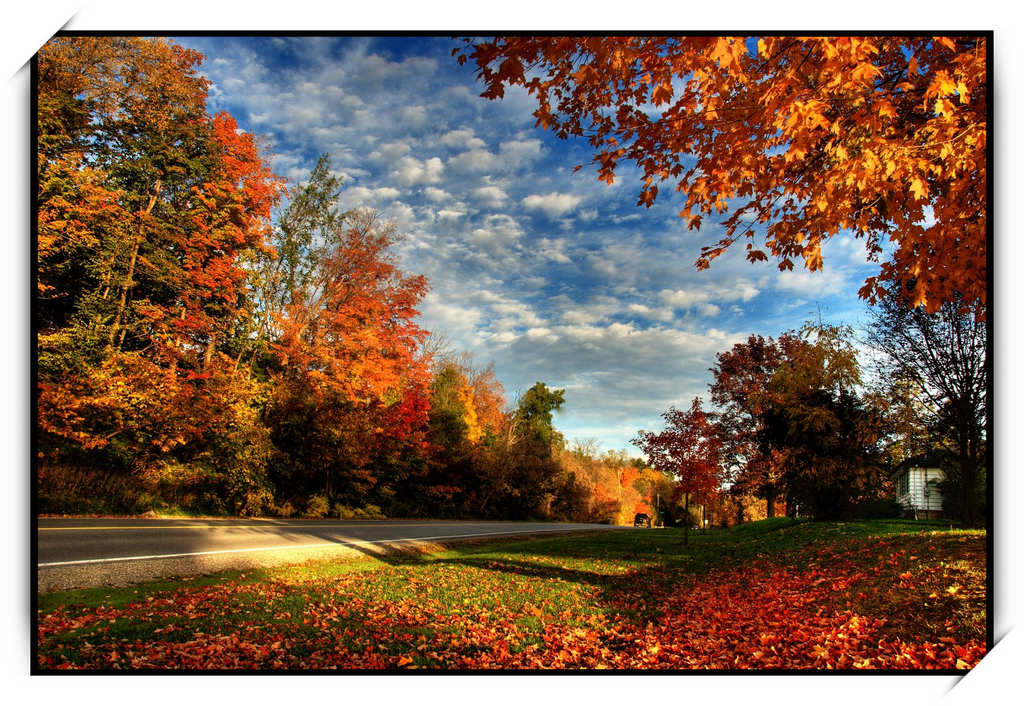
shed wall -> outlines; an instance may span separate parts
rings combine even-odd
[[[899,503],[909,510],[913,510],[933,512],[941,512],[943,509],[941,492],[935,483],[944,479],[944,474],[942,470],[937,468],[910,468],[907,472],[908,490],[897,498]]]

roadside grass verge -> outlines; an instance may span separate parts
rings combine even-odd
[[[38,669],[137,670],[206,669],[310,670],[483,669],[783,669],[966,670],[978,662],[985,652],[985,532],[951,530],[941,523],[894,521],[818,523],[779,518],[732,528],[690,533],[690,546],[682,546],[682,530],[634,530],[485,542],[429,553],[405,553],[362,557],[109,588],[39,595]]]

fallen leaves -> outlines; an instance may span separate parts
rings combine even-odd
[[[961,610],[984,609],[984,573],[952,567],[984,565],[984,537],[964,547],[958,540],[921,536],[914,541],[934,543],[932,553],[916,546],[908,553],[904,538],[845,539],[811,544],[792,552],[752,552],[748,560],[697,568],[692,561],[665,564],[662,552],[637,553],[629,571],[614,551],[596,558],[539,552],[411,561],[380,569],[323,578],[182,588],[115,607],[63,607],[38,615],[39,665],[42,670],[350,670],[447,669],[466,670],[635,669],[962,670],[972,668],[986,652],[982,634],[966,625]],[[908,625],[907,613],[921,618]]]

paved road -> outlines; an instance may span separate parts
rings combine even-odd
[[[37,536],[37,573],[40,590],[107,584],[121,584],[163,576],[198,574],[228,568],[241,568],[336,555],[337,551],[379,554],[390,549],[417,543],[436,543],[492,537],[588,530],[616,529],[607,525],[568,523],[485,522],[392,520],[372,521],[308,520],[197,520],[40,518]]]

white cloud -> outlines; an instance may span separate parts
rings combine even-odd
[[[401,109],[400,114],[403,121],[407,124],[416,127],[421,127],[426,123],[427,111],[427,107],[420,105],[415,106],[407,106]]]
[[[372,190],[374,197],[380,200],[385,200],[394,199],[398,197],[400,193],[397,189],[390,187],[381,187]]]
[[[513,331],[503,331],[498,333],[489,333],[486,337],[488,341],[499,343],[507,343],[516,340],[520,335]]]
[[[529,210],[540,210],[553,219],[571,211],[582,201],[582,197],[558,192],[553,192],[546,194],[532,194],[523,199],[523,205]]]
[[[650,320],[671,321],[674,317],[674,313],[672,309],[667,307],[653,308],[643,304],[637,303],[633,303],[626,308],[630,313],[638,315]]]
[[[451,209],[440,209],[436,214],[439,219],[446,220],[456,220],[466,215],[464,211]]]
[[[744,301],[749,301],[758,295],[760,291],[754,284],[746,280],[737,280],[719,288],[720,298],[727,301],[738,299]]]
[[[749,301],[759,294],[760,290],[749,281],[740,279],[722,284],[710,283],[701,288],[683,289],[672,290],[666,289],[661,290],[658,295],[660,299],[670,306],[679,309],[696,309],[705,315],[712,316],[717,315],[722,309],[713,302]]]
[[[401,192],[393,187],[382,187],[374,189],[361,186],[351,186],[343,190],[340,196],[343,205],[347,208],[355,208],[370,205],[377,205],[397,199]]]
[[[472,231],[470,240],[476,244],[488,250],[497,250],[505,248],[515,243],[523,236],[524,232],[515,219],[506,214],[493,214],[486,217],[483,226]]]
[[[411,206],[400,201],[396,201],[381,212],[386,219],[394,221],[395,225],[400,232],[406,232],[412,229],[416,221],[415,212]]]
[[[432,201],[438,203],[451,200],[453,197],[445,190],[435,187],[430,186],[425,188],[424,191],[425,196]]]
[[[461,173],[471,172],[476,173],[494,170],[499,166],[500,162],[499,158],[494,154],[485,149],[473,149],[459,154],[453,157],[448,160],[448,165],[453,171]]]
[[[475,189],[473,193],[479,198],[484,205],[494,207],[501,207],[508,199],[508,195],[501,187],[493,186],[486,186]]]
[[[540,157],[542,152],[540,139],[527,139],[525,140],[513,140],[500,143],[500,156],[504,161],[515,165],[534,160]]]
[[[547,327],[535,327],[527,330],[525,335],[528,340],[536,342],[553,343],[560,338]]]
[[[788,271],[780,271],[776,277],[774,285],[777,290],[807,297],[823,297],[841,289],[845,284],[843,276],[834,270],[820,270],[813,272],[802,268]]]
[[[420,81],[436,71],[438,64],[437,59],[426,57],[411,57],[399,62],[393,62],[377,54],[370,54],[363,57],[361,61],[357,60],[356,71],[351,72],[350,78],[364,84],[376,85],[380,89],[386,90],[388,86],[387,82],[404,79]]]
[[[407,156],[400,159],[397,169],[392,172],[392,176],[400,183],[408,186],[420,184],[440,182],[444,171],[444,165],[439,158],[433,157],[423,161]]]
[[[710,297],[709,293],[705,291],[681,290],[683,289],[673,291],[665,289],[660,294],[661,299],[671,306],[682,309],[687,309],[702,303],[707,302]]]
[[[494,332],[519,332],[525,329],[538,329],[548,327],[548,322],[538,314],[530,304],[520,300],[489,289],[476,289],[471,296],[474,304],[484,307],[489,315],[489,328]]]
[[[473,330],[482,319],[482,312],[476,307],[460,305],[443,301],[438,294],[431,292],[424,299],[420,307],[424,314],[432,321],[438,323],[445,332],[451,335],[464,334]]]
[[[381,161],[390,166],[394,166],[406,155],[411,151],[411,147],[406,141],[394,141],[383,144],[376,150],[370,153],[369,158],[376,161]]]
[[[463,128],[447,132],[440,140],[443,144],[449,147],[467,150],[480,149],[485,147],[486,143],[482,140],[474,135],[473,130],[468,128]]]
[[[564,239],[555,239],[541,238],[537,243],[535,247],[536,252],[539,257],[545,260],[562,264],[570,264],[572,261],[565,251],[569,243]]]
[[[594,272],[609,280],[615,279],[619,275],[616,262],[609,258],[600,256],[595,254],[589,254],[588,261]]]

